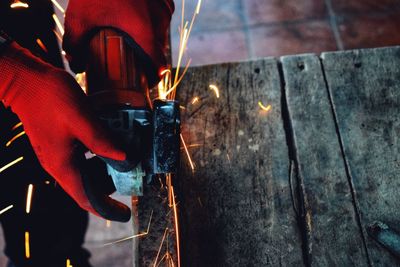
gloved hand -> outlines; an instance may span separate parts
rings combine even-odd
[[[86,98],[80,87],[70,75],[61,69],[57,69],[35,57],[31,53],[14,42],[4,52],[0,59],[0,98],[6,107],[11,107],[12,111],[16,113],[24,125],[24,129],[41,164],[46,171],[55,178],[62,187],[81,207],[95,214],[111,220],[126,221],[130,219],[130,211],[128,207],[112,199],[102,192],[98,192],[90,186],[95,178],[88,182],[86,178],[82,173],[82,167],[84,163],[84,151],[80,148],[84,145],[94,153],[100,156],[116,160],[125,160],[126,154],[115,146],[90,110],[89,106],[86,102]]]
[[[174,10],[174,4],[172,0],[120,0],[116,1],[96,0],[70,0],[66,13],[65,24],[65,33],[63,43],[63,47],[66,52],[72,70],[76,72],[81,72],[85,70],[87,57],[90,53],[89,48],[89,42],[96,32],[102,28],[113,28],[121,31],[131,38],[134,47],[138,50],[136,54],[142,56],[141,61],[147,68],[146,73],[151,87],[158,81],[159,70],[166,65],[165,51],[168,44],[168,30],[172,14]]]

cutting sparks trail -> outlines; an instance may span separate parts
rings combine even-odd
[[[6,147],[8,147],[17,139],[22,136],[26,134],[25,131],[23,131],[19,133],[12,138],[6,143]]]
[[[20,157],[13,161],[0,168],[0,173],[11,167],[17,163],[23,160],[24,159],[22,155],[21,157]]]
[[[153,214],[153,210],[152,210],[149,221],[146,231],[138,234],[134,235],[121,239],[111,242],[107,243],[102,246],[106,246],[111,245],[118,243],[135,238],[140,238],[138,237],[146,236],[149,232],[152,220]]]
[[[52,17],[55,22],[58,29],[62,36],[63,34],[64,36],[64,32],[65,32],[61,22],[60,21],[56,14],[53,14]]]
[[[175,233],[176,239],[177,257],[178,263],[178,267],[180,267],[180,248],[179,227],[177,209],[177,205],[175,201],[175,197],[174,190],[173,186],[171,186],[172,198],[173,203],[174,219]]]
[[[70,259],[67,259],[66,262],[66,267],[73,267],[71,264],[71,263]]]
[[[60,12],[64,14],[65,12],[64,8],[55,0],[51,0],[51,1],[54,5]]]
[[[183,137],[181,133],[180,136],[180,137],[186,153],[188,159],[191,167],[192,171],[194,171],[194,164],[192,160],[189,152]]]
[[[198,0],[197,5],[190,22],[185,20],[185,1],[182,0],[182,5],[181,24],[179,29],[180,33],[178,59],[174,75],[170,68],[163,70],[160,74],[162,78],[158,85],[158,98],[164,100],[175,100],[177,86],[179,85],[186,73],[191,63],[191,59],[187,60],[185,67],[181,70],[182,63],[184,54],[186,50],[188,42],[196,16],[199,14],[202,0]],[[166,181],[168,188],[168,205],[173,213],[176,242],[177,266],[180,267],[180,251],[179,230],[177,206],[175,202],[175,197],[171,174],[167,174]],[[168,231],[170,227],[166,227],[158,252],[153,264],[153,267],[158,266],[161,262],[166,261],[168,266],[175,266],[172,255],[170,253],[167,244],[167,253],[159,260],[161,250],[167,237],[169,237]],[[189,161],[192,171],[194,171],[194,165],[182,134],[180,134],[180,138]],[[219,89],[215,86],[209,88],[215,91],[218,99],[219,97]],[[196,103],[201,99],[197,97],[192,100],[192,104]],[[169,216],[169,212],[168,214],[165,216]]]
[[[0,215],[1,215],[9,210],[13,208],[13,205],[9,205],[9,206],[1,210],[0,211]]]
[[[33,193],[33,184],[29,184],[27,193],[26,204],[26,213],[29,214],[31,210],[32,197]]]
[[[161,243],[159,247],[159,249],[157,253],[156,258],[154,261],[153,267],[155,267],[159,265],[157,264],[160,253],[164,243],[166,237],[169,229],[167,227],[164,232],[164,234],[162,238]]]
[[[167,174],[166,177],[166,182],[168,190],[168,203],[170,204],[168,204],[170,208],[173,206],[173,201],[172,199],[174,195],[173,196],[172,185],[172,176],[171,174]]]
[[[265,111],[269,111],[271,109],[271,105],[265,106],[260,102],[262,101],[259,101],[258,104],[261,109]]]
[[[172,74],[171,70],[163,70],[160,74],[164,77],[158,87],[159,99],[175,99],[176,89],[179,84],[183,78],[187,70],[190,65],[191,59],[188,60],[181,75],[180,74],[183,57],[184,53],[186,50],[188,42],[192,29],[195,20],[200,11],[201,4],[202,0],[199,0],[196,7],[196,8],[189,25],[189,22],[184,20],[185,12],[185,1],[182,1],[182,13],[180,29],[180,35],[179,46],[178,59],[175,74],[172,83]]]
[[[219,92],[219,88],[215,85],[214,84],[210,84],[209,87],[209,88],[215,92],[217,98],[221,97],[220,96]]]
[[[10,7],[14,9],[19,8],[29,8],[29,5],[26,3],[18,0],[14,0],[11,4]]]
[[[157,267],[161,265],[161,263],[165,260],[167,264],[166,266],[169,267],[175,267],[175,266],[172,255],[170,254],[172,253],[166,252],[164,256],[162,257],[157,265]]]
[[[12,127],[11,131],[12,129],[12,131],[23,125],[22,122],[20,122],[16,124]]]
[[[194,148],[204,146],[201,144],[194,143],[194,144],[187,145],[188,150],[190,148]],[[182,150],[186,149],[184,147],[180,147],[181,151]]]
[[[48,53],[48,49],[47,48],[42,41],[38,38],[37,37],[36,42],[44,52]]]
[[[58,41],[62,43],[62,39],[63,39],[61,35],[55,30],[53,28],[53,33],[54,33],[58,40]]]
[[[199,97],[194,97],[192,101],[191,100],[191,104],[197,104],[195,103],[199,102]]]
[[[26,231],[25,234],[25,256],[28,260],[30,257],[30,235],[28,231]]]

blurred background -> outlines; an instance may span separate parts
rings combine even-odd
[[[201,10],[188,44],[187,55],[192,58],[192,65],[198,65],[252,59],[263,57],[303,53],[329,51],[348,49],[377,47],[395,45],[400,45],[400,0],[252,0],[203,0]],[[176,64],[179,34],[178,30],[180,15],[181,4],[180,0],[175,0],[176,9],[171,29],[173,53]],[[194,10],[197,3],[197,0],[187,0],[185,4],[188,15]]]
[[[185,57],[192,59],[192,66],[254,59],[264,57],[304,53],[319,53],[326,51],[400,45],[400,0],[244,0],[203,0],[201,9],[194,26],[187,48]],[[92,262],[96,267],[125,266],[131,266],[131,242],[126,242],[104,247],[104,243],[131,235],[131,229],[130,224],[108,223],[104,220],[91,216],[89,230],[86,237],[86,247],[92,252]],[[176,65],[179,42],[179,27],[181,19],[181,0],[176,0],[176,10],[172,21],[171,36],[173,65]],[[186,20],[190,20],[197,4],[197,0],[185,0]],[[7,265],[4,254],[0,253],[0,267]],[[60,5],[66,8],[68,0],[59,0]],[[2,238],[0,238],[0,248],[4,246]],[[62,20],[62,14],[57,10],[58,17]],[[129,203],[129,198],[123,200]]]

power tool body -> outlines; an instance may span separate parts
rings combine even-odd
[[[143,177],[147,176],[147,182],[151,182],[151,177],[156,174],[176,173],[179,158],[180,130],[180,118],[179,105],[176,101],[156,99],[151,103],[149,95],[147,74],[144,65],[147,61],[136,47],[130,44],[122,33],[111,29],[106,29],[99,32],[91,41],[91,50],[94,54],[89,57],[89,62],[86,74],[87,78],[87,93],[90,98],[98,116],[105,126],[113,132],[113,137],[117,139],[127,153],[127,160],[123,162],[118,162],[108,159],[103,159],[107,164],[107,171],[112,178],[117,192],[123,195],[139,196],[143,195]]]

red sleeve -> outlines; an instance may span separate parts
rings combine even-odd
[[[156,72],[166,64],[165,50],[168,43],[168,31],[171,18],[174,8],[174,4],[172,0],[119,0],[115,1],[95,0],[70,0],[66,13],[65,24],[65,31],[63,47],[72,61],[83,59],[74,66],[75,70],[84,71],[85,65],[84,60],[89,41],[99,28],[110,27],[118,29],[130,36],[133,40],[153,62]]]

